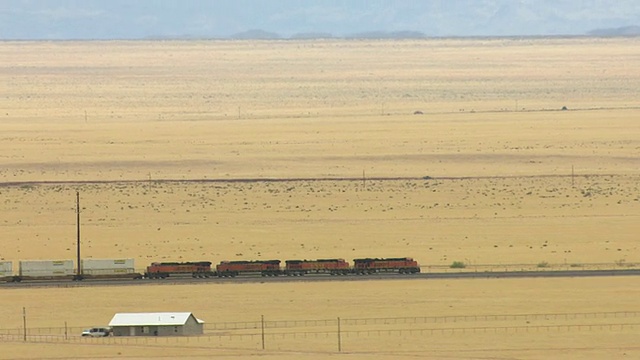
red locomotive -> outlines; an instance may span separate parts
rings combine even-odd
[[[145,273],[145,278],[158,279],[156,278],[163,279],[172,276],[183,276],[187,275],[196,278],[207,278],[215,275],[215,273],[211,271],[211,262],[207,261],[201,261],[197,262],[155,262],[148,266]]]
[[[362,275],[383,272],[397,272],[401,274],[412,274],[420,272],[420,268],[417,262],[411,258],[384,258],[380,259],[376,258],[365,258],[363,259],[354,259],[353,273]]]
[[[217,277],[234,277],[243,274],[259,274],[263,276],[277,276],[281,274],[280,265],[281,260],[269,260],[265,261],[223,261],[216,266]]]
[[[302,276],[306,274],[314,274],[327,273],[331,275],[348,275],[351,271],[348,261],[347,263],[344,259],[320,259],[316,260],[289,260],[285,261],[285,267],[284,274],[288,276]]]

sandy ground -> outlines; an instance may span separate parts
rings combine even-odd
[[[37,346],[22,343],[21,333],[1,345],[5,350],[0,358],[55,358],[79,357],[129,358],[174,357],[205,358],[214,354],[223,358],[241,358],[254,355],[269,358],[321,358],[329,356],[343,358],[483,358],[490,356],[523,359],[552,358],[601,358],[608,353],[633,358],[640,355],[635,336],[640,325],[640,311],[613,314],[638,308],[635,301],[638,284],[637,278],[576,278],[569,279],[404,280],[315,283],[123,286],[119,287],[14,289],[3,290],[3,300],[6,304],[1,313],[5,326],[20,329],[23,321],[21,305],[25,307],[28,326],[34,334],[57,334],[56,338],[32,337]],[[177,309],[192,311],[207,324],[205,336],[192,338],[132,338],[82,339],[77,336],[83,325],[108,323],[114,312],[127,311],[167,311]],[[232,327],[227,323],[252,322],[259,324],[262,315],[266,321],[265,351],[261,347],[260,329],[241,331],[215,329]],[[341,318],[341,353],[338,354],[336,319]],[[305,319],[335,321],[327,326],[305,323]],[[69,339],[64,341],[60,334],[65,322],[69,330]],[[284,327],[285,320],[298,322]],[[239,337],[242,333],[255,335]]]
[[[135,259],[139,270],[152,261],[223,260],[239,259],[412,256],[428,271],[441,271],[456,260],[473,269],[535,267],[593,268],[601,266],[622,268],[639,264],[637,242],[640,229],[639,52],[638,39],[544,39],[423,41],[151,42],[8,42],[0,44],[0,193],[1,259],[16,262],[23,259],[75,259],[76,234],[75,191],[81,193],[83,257]],[[127,287],[2,290],[3,329],[21,328],[23,307],[27,308],[30,328],[78,328],[107,323],[115,311],[192,311],[209,322],[255,321],[261,316],[282,320],[500,314],[596,313],[639,310],[633,301],[637,278],[386,282]],[[264,352],[255,336],[226,340],[210,336],[195,343],[172,339],[164,343],[67,343],[42,339],[26,344],[6,338],[0,345],[4,358],[40,359],[87,358],[302,358],[448,358],[587,359],[639,357],[634,340],[638,319],[630,315],[624,318],[515,321],[455,323],[466,333],[432,333],[430,324],[409,325],[400,332],[360,333],[344,339],[344,354],[338,355],[331,328],[303,337],[272,335]],[[542,326],[521,334],[518,326]],[[229,181],[239,179],[278,179],[283,181]],[[369,324],[352,331],[381,330]],[[564,330],[543,326],[568,325]]]

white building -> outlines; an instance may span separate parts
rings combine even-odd
[[[204,321],[198,319],[190,312],[162,312],[158,313],[116,313],[109,324],[113,331],[113,336],[172,336],[199,335],[203,334],[203,327]]]

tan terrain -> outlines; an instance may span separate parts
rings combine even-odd
[[[640,263],[637,246],[640,229],[640,45],[639,39],[536,39],[369,41],[11,42],[0,43],[0,191],[1,259],[15,262],[36,259],[75,259],[76,250],[75,191],[81,192],[83,258],[134,258],[139,272],[152,261],[267,259],[414,256],[424,272],[447,271],[454,261],[463,262],[471,270],[634,268]],[[638,357],[637,277],[606,278],[372,281],[91,287],[2,289],[2,314],[0,358],[238,358],[447,358],[588,359]],[[107,324],[114,312],[192,311],[209,324],[205,336],[192,339],[118,339],[79,341],[80,328]],[[267,328],[266,349],[262,351],[259,330],[213,331],[220,322],[257,322],[263,314],[268,321],[344,320],[342,353],[337,354],[337,324]],[[32,338],[25,344],[20,334],[25,307]],[[60,336],[66,322],[71,330],[67,340]],[[359,323],[348,319],[397,319]],[[515,315],[504,319],[482,316]]]

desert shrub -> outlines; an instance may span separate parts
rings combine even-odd
[[[634,265],[634,264],[626,262],[626,259],[621,259],[616,261],[615,260],[615,264],[620,267],[633,267]]]
[[[466,264],[464,262],[460,261],[454,261],[450,266],[450,268],[459,269],[466,268]]]
[[[541,261],[543,262],[539,262],[537,265],[538,268],[547,268],[549,267],[549,263],[545,261]]]

